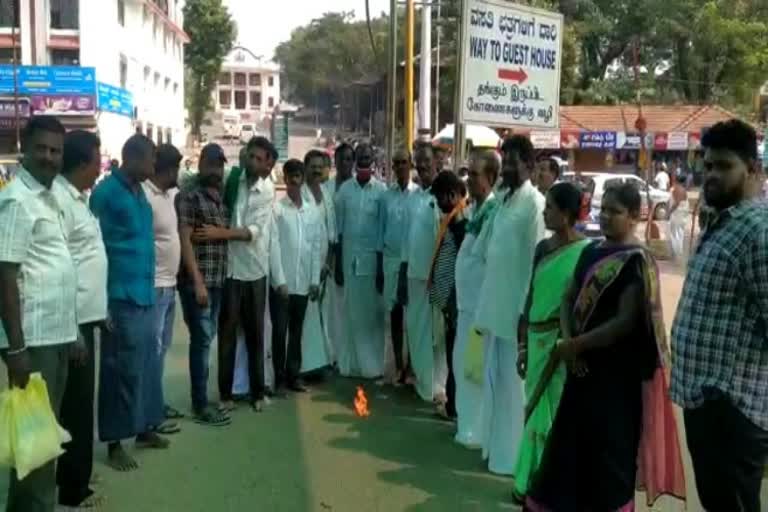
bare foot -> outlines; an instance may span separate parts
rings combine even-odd
[[[146,449],[168,449],[171,442],[154,432],[149,432],[147,433],[137,435],[136,440],[136,444],[137,448]]]
[[[236,405],[234,401],[230,400],[225,400],[227,401],[221,401],[218,408],[220,412],[225,414],[233,411],[236,407]]]
[[[106,504],[106,497],[93,493],[95,494],[92,494],[82,502],[80,504],[76,509],[79,510],[98,509],[102,507]]]
[[[108,460],[107,462],[110,467],[119,472],[128,472],[137,470],[139,466],[135,459],[134,459],[127,454],[120,443],[113,444],[110,444],[108,450]]]
[[[256,401],[252,403],[252,408],[255,412],[259,413],[263,411],[264,404],[264,400],[256,400]]]

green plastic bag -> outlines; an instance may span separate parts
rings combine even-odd
[[[464,364],[465,364],[464,370],[465,378],[477,384],[482,384],[484,380],[484,335],[475,328],[470,328],[469,338],[465,354]]]
[[[62,444],[71,441],[71,436],[58,423],[51,407],[46,385],[40,373],[32,373],[28,384],[24,389],[12,388],[3,392],[0,396],[0,426],[4,427],[0,436],[0,463],[15,467],[19,479],[23,479],[31,472],[63,454]]]

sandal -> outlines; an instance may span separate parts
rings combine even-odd
[[[177,422],[166,421],[156,428],[154,431],[159,434],[166,435],[170,435],[175,434],[181,432],[181,429]]]
[[[231,417],[221,413],[210,407],[208,407],[199,413],[194,415],[194,421],[200,425],[211,426],[228,426],[231,422]]]
[[[166,419],[180,419],[184,418],[184,414],[174,408],[170,406],[166,405],[164,408],[164,414]]]

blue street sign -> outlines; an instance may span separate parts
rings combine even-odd
[[[98,81],[98,109],[105,112],[111,112],[129,117],[133,117],[134,112],[133,97],[130,91],[103,83]]]
[[[26,95],[34,94],[39,95],[96,95],[96,84],[95,69],[91,67],[67,66],[18,66],[16,85],[19,94]],[[12,94],[14,89],[13,65],[0,65],[0,94]]]

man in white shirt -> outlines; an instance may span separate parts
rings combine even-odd
[[[163,383],[165,358],[173,338],[173,329],[176,306],[176,287],[181,255],[178,220],[175,201],[178,190],[177,185],[182,154],[171,144],[162,144],[157,149],[155,164],[155,174],[142,183],[145,195],[152,209],[155,253],[155,303],[157,343],[157,352],[160,359],[157,366],[158,374],[153,379],[156,396],[152,397],[157,407],[162,408],[164,417],[168,420],[174,420],[183,417],[181,413],[164,402]],[[160,434],[174,434],[180,430],[175,422],[167,421],[156,428]]]
[[[404,384],[406,377],[406,362],[403,356],[403,351],[405,324],[405,308],[403,291],[399,289],[403,247],[408,233],[407,212],[410,196],[419,188],[411,179],[412,158],[407,150],[402,149],[395,152],[392,163],[396,180],[382,196],[380,222],[380,264],[383,269],[384,281],[383,293],[385,304],[390,315],[390,328],[396,369],[395,384]]]
[[[343,272],[345,333],[339,347],[338,364],[341,375],[368,378],[382,377],[384,368],[384,309],[379,291],[384,277],[378,272],[376,255],[379,244],[379,199],[386,189],[385,185],[373,176],[373,151],[369,145],[362,143],[355,149],[356,163],[356,176],[343,184],[336,197],[336,213]]]
[[[68,247],[76,268],[77,282],[76,310],[80,336],[70,359],[67,380],[61,407],[61,426],[71,434],[72,441],[65,446],[66,452],[59,458],[57,466],[58,504],[65,507],[98,507],[103,501],[90,487],[93,464],[95,377],[95,331],[104,329],[107,312],[107,258],[98,221],[89,208],[87,191],[92,188],[100,174],[100,140],[95,134],[77,129],[68,133],[64,140],[62,172],[56,179],[57,186],[55,193],[63,214],[63,221]]]
[[[654,182],[657,188],[666,192],[669,188],[670,182],[670,177],[667,171],[667,167],[666,163],[662,162],[658,167],[658,171],[654,179]]]
[[[444,343],[440,339],[441,315],[435,312],[429,297],[428,283],[432,259],[437,238],[440,216],[440,211],[430,189],[436,175],[433,147],[425,143],[415,150],[415,162],[419,177],[421,188],[412,193],[409,199],[407,226],[408,231],[407,240],[403,247],[403,261],[407,278],[407,297],[406,314],[407,336],[411,364],[416,380],[416,391],[423,400],[430,402],[444,397],[447,369]]]
[[[218,333],[219,353],[219,391],[223,410],[234,409],[233,386],[238,326],[243,328],[248,355],[251,406],[257,412],[263,411],[265,392],[264,361],[264,329],[270,242],[273,223],[271,222],[275,191],[270,175],[278,154],[274,147],[265,137],[253,137],[246,147],[246,169],[234,168],[227,179],[224,192],[224,201],[230,212],[230,228],[204,226],[195,230],[195,241],[228,240],[228,252],[227,275],[223,292]]]
[[[489,458],[489,470],[495,474],[512,475],[516,463],[517,451],[524,424],[523,384],[516,370],[518,320],[524,306],[531,277],[535,247],[545,234],[543,215],[545,198],[531,183],[529,177],[535,166],[533,145],[527,137],[516,135],[506,140],[502,147],[502,188],[500,203],[488,230],[482,233],[475,247],[485,262],[486,268],[475,313],[475,327],[489,337],[490,343],[485,361],[487,418],[488,438],[484,440],[484,457]]]
[[[24,130],[22,141],[23,157],[22,166],[14,180],[0,191],[0,350],[0,355],[7,366],[10,386],[22,388],[27,386],[31,372],[40,372],[47,385],[51,406],[58,418],[68,370],[68,361],[73,342],[77,339],[76,299],[77,293],[75,266],[67,245],[61,210],[53,191],[59,186],[54,181],[61,167],[65,129],[55,117],[39,116],[30,119]],[[11,470],[6,511],[54,511],[56,495],[55,460],[51,460],[19,481],[15,470]]]
[[[271,267],[269,304],[272,326],[272,357],[275,379],[275,393],[280,395],[285,387],[294,392],[305,392],[306,388],[299,376],[302,365],[302,337],[304,320],[309,300],[317,300],[319,288],[321,263],[320,256],[320,219],[316,207],[302,198],[302,187],[304,180],[304,164],[294,159],[286,162],[283,167],[283,172],[287,195],[277,202],[274,213],[274,230],[272,234],[270,259]]]

